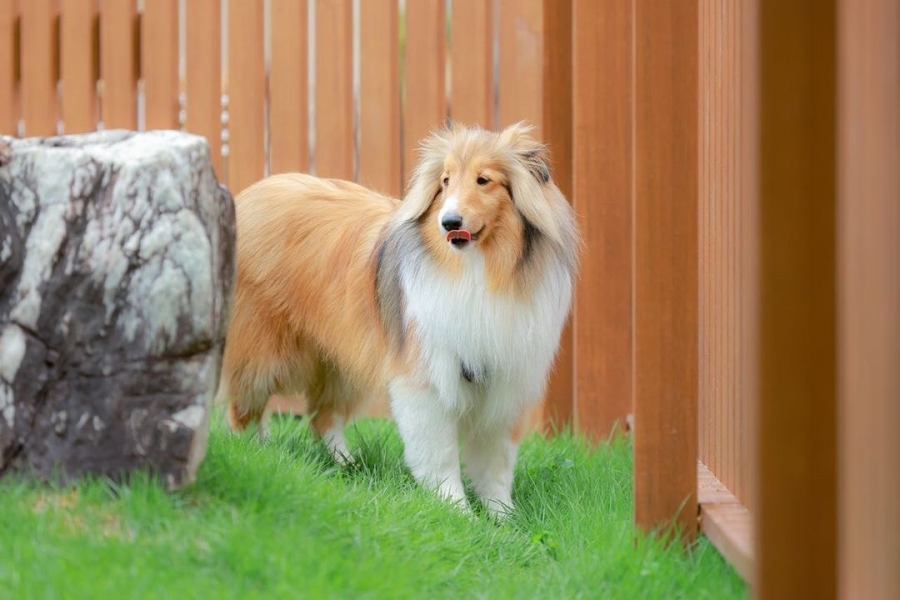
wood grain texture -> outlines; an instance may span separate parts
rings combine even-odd
[[[405,89],[403,101],[403,116],[404,180],[407,181],[418,160],[418,145],[425,136],[445,123],[447,115],[445,91],[445,21],[444,0],[417,0],[406,4],[406,46],[404,50],[405,76]]]
[[[836,541],[835,406],[836,402],[835,327],[835,185],[836,7],[811,0],[789,3],[760,0],[760,196],[761,281],[760,384],[758,404],[758,456],[755,513],[757,524],[755,593],[762,598],[834,598],[836,593]]]
[[[229,134],[228,179],[232,194],[237,195],[245,188],[263,177],[265,169],[264,133],[265,129],[264,107],[265,99],[265,79],[263,27],[263,0],[230,0],[229,7],[228,93],[229,99]]]
[[[354,179],[354,134],[352,52],[352,0],[316,0],[316,131],[315,168],[317,176],[338,178],[350,180]]]
[[[360,183],[396,198],[402,194],[402,162],[399,63],[399,21],[397,0],[373,0],[361,3],[360,131],[360,156],[359,175]]]
[[[839,426],[839,594],[841,598],[883,600],[900,598],[900,438],[895,431],[900,421],[900,189],[900,78],[900,5],[890,0],[840,1],[839,6],[838,220]]]
[[[25,120],[25,136],[50,136],[57,134],[58,104],[56,84],[58,71],[56,26],[57,6],[55,0],[29,0],[21,5],[22,15],[22,113]]]
[[[0,134],[13,135],[17,134],[19,111],[17,97],[18,82],[17,77],[17,64],[18,60],[16,42],[18,23],[18,0],[0,0]]]
[[[224,177],[221,149],[221,105],[222,83],[221,46],[221,0],[190,0],[186,7],[186,119],[185,126],[186,130],[206,137],[214,167],[219,178]]]
[[[700,505],[700,528],[710,541],[746,581],[753,581],[753,527],[751,513],[711,471],[702,462],[698,464],[698,501]]]
[[[624,418],[632,411],[631,248],[632,192],[632,0],[599,3],[592,0],[576,0],[574,4],[574,75],[573,79],[574,203],[584,241],[580,279],[576,295],[574,339],[575,408],[577,429],[596,438],[604,438],[616,427],[625,430]]]
[[[134,0],[105,0],[101,3],[100,26],[100,69],[103,83],[101,101],[101,117],[106,129],[125,128],[123,129],[137,129],[137,97],[136,92],[138,63],[137,50],[137,19],[136,6]]]
[[[308,8],[306,0],[271,0],[271,61],[269,87],[270,163],[270,173],[309,171],[308,48]]]
[[[493,89],[493,42],[494,38],[493,21],[494,4],[483,0],[454,0],[453,7],[451,33],[451,116],[454,121],[469,125],[479,125],[488,129],[492,128],[494,98]]]
[[[146,107],[145,120],[147,130],[160,129],[179,129],[179,87],[178,66],[179,54],[178,31],[178,0],[145,0],[142,22],[141,45],[142,74]]]
[[[499,4],[499,128],[524,120],[535,126],[535,135],[549,146],[554,181],[571,201],[572,193],[572,4],[570,0],[556,2],[548,0],[501,0]],[[545,430],[552,431],[572,422],[574,392],[572,331],[568,324],[563,334],[544,403],[534,417],[535,421],[543,422]]]
[[[62,115],[65,134],[88,132],[96,130],[99,113],[97,94],[99,33],[98,8],[96,0],[62,0],[61,19],[61,53]]]
[[[756,168],[755,149],[757,130],[753,117],[758,89],[755,77],[756,56],[753,27],[756,20],[753,0],[701,0],[699,42],[700,117],[699,214],[700,316],[699,443],[700,458],[747,507],[753,503],[750,489],[752,420],[750,415],[757,375],[757,314],[758,278],[755,267],[756,243],[756,222],[754,217]]]
[[[698,348],[698,235],[697,212],[698,190],[698,85],[698,3],[693,1],[661,6],[645,0],[636,0],[634,15],[635,47],[635,110],[634,309],[635,513],[637,524],[646,530],[668,527],[674,520],[689,541],[696,533]]]

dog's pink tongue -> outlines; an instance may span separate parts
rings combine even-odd
[[[471,232],[467,230],[450,230],[447,235],[447,241],[452,241],[456,239],[461,239],[467,241],[471,241],[472,237]]]

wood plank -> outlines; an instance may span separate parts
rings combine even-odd
[[[574,202],[584,243],[575,311],[575,407],[578,429],[596,438],[603,438],[616,427],[625,430],[624,420],[632,408],[631,252],[632,171],[632,0],[599,3],[592,0],[576,0],[574,4]]]
[[[18,0],[0,0],[0,134],[15,135],[18,127],[17,76],[17,60],[16,35],[18,19]]]
[[[61,23],[61,55],[62,115],[65,134],[95,131],[99,116],[99,107],[96,93],[98,74],[98,9],[96,0],[62,0]]]
[[[25,136],[51,136],[57,134],[58,104],[56,85],[57,75],[57,49],[56,26],[57,6],[55,0],[30,0],[22,4],[22,111],[25,123]]]
[[[746,581],[753,581],[753,545],[752,536],[753,530],[751,513],[732,493],[703,463],[698,462],[698,500],[700,504],[700,528],[710,541]]]
[[[145,0],[142,22],[143,31],[140,37],[141,46],[142,74],[145,98],[146,129],[179,129],[179,83],[178,68],[179,52],[178,29],[179,25],[178,12],[178,0]]]
[[[697,219],[698,183],[697,147],[698,117],[698,6],[696,0],[662,6],[646,0],[636,0],[634,15],[635,49],[635,124],[634,297],[635,515],[637,524],[645,530],[666,528],[674,521],[688,541],[696,533],[698,348],[698,242]]]
[[[839,6],[838,220],[839,426],[839,594],[841,598],[900,599],[900,436],[895,432],[900,419],[900,293],[900,169],[900,78],[900,4],[891,0],[840,1]]]
[[[309,170],[308,93],[308,8],[306,0],[271,0],[271,52],[269,109],[270,131],[270,173],[305,171]]]
[[[100,27],[100,57],[102,82],[101,111],[101,118],[106,129],[137,129],[137,103],[136,88],[138,64],[136,50],[138,20],[134,0],[106,0],[101,4]]]
[[[549,145],[554,180],[568,199],[572,197],[572,65],[571,61],[572,3],[568,0],[557,2],[549,0],[501,0],[499,7],[500,72],[499,77],[499,126],[504,127],[524,119],[536,127],[535,135]],[[573,346],[571,326],[567,325],[562,337],[544,405],[535,418],[542,421],[549,432],[572,422],[574,390],[573,369]]]
[[[493,38],[493,3],[480,0],[454,0],[453,6],[451,32],[451,101],[450,110],[453,120],[469,125],[478,125],[491,130],[493,123]]]
[[[263,0],[229,0],[228,94],[229,98],[229,134],[228,181],[232,194],[237,195],[245,188],[263,177],[265,170],[264,134],[265,130],[264,104],[265,100],[265,76],[263,34]]]
[[[445,92],[445,53],[444,0],[418,0],[406,4],[406,45],[404,54],[405,70],[405,93],[403,101],[403,111],[404,181],[408,179],[418,160],[418,145],[431,131],[443,125],[447,116]]]
[[[760,384],[758,409],[757,502],[754,509],[758,524],[756,542],[757,566],[755,592],[761,598],[834,598],[836,593],[836,482],[835,463],[836,404],[835,323],[835,176],[836,6],[808,0],[789,3],[760,0],[760,185],[761,293]]]
[[[191,0],[186,7],[186,130],[206,137],[215,170],[220,179],[224,176],[221,152],[221,96],[222,92],[221,39],[221,0]]]
[[[352,67],[352,0],[316,0],[316,128],[315,169],[318,176],[354,180],[354,155]]]
[[[398,0],[373,0],[361,3],[360,132],[360,156],[359,175],[360,183],[384,193],[397,197],[402,192],[402,161],[400,131],[399,30]]]

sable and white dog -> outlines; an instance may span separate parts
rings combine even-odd
[[[479,497],[491,512],[501,515],[512,508],[511,492],[521,422],[526,409],[541,400],[571,302],[579,241],[572,209],[551,179],[546,148],[531,137],[528,125],[516,124],[497,134],[477,128],[450,127],[426,138],[405,201],[399,202],[349,182],[295,174],[274,175],[246,189],[236,199],[238,242],[238,284],[225,354],[221,393],[228,400],[231,426],[238,431],[261,419],[269,397],[276,393],[306,393],[314,427],[340,461],[348,457],[343,428],[363,399],[387,389],[405,449],[405,459],[416,480],[465,507],[460,457]]]

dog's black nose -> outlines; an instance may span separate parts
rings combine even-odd
[[[444,229],[449,232],[449,231],[458,230],[462,228],[463,220],[461,216],[457,214],[453,213],[449,213],[444,216],[441,222]]]

